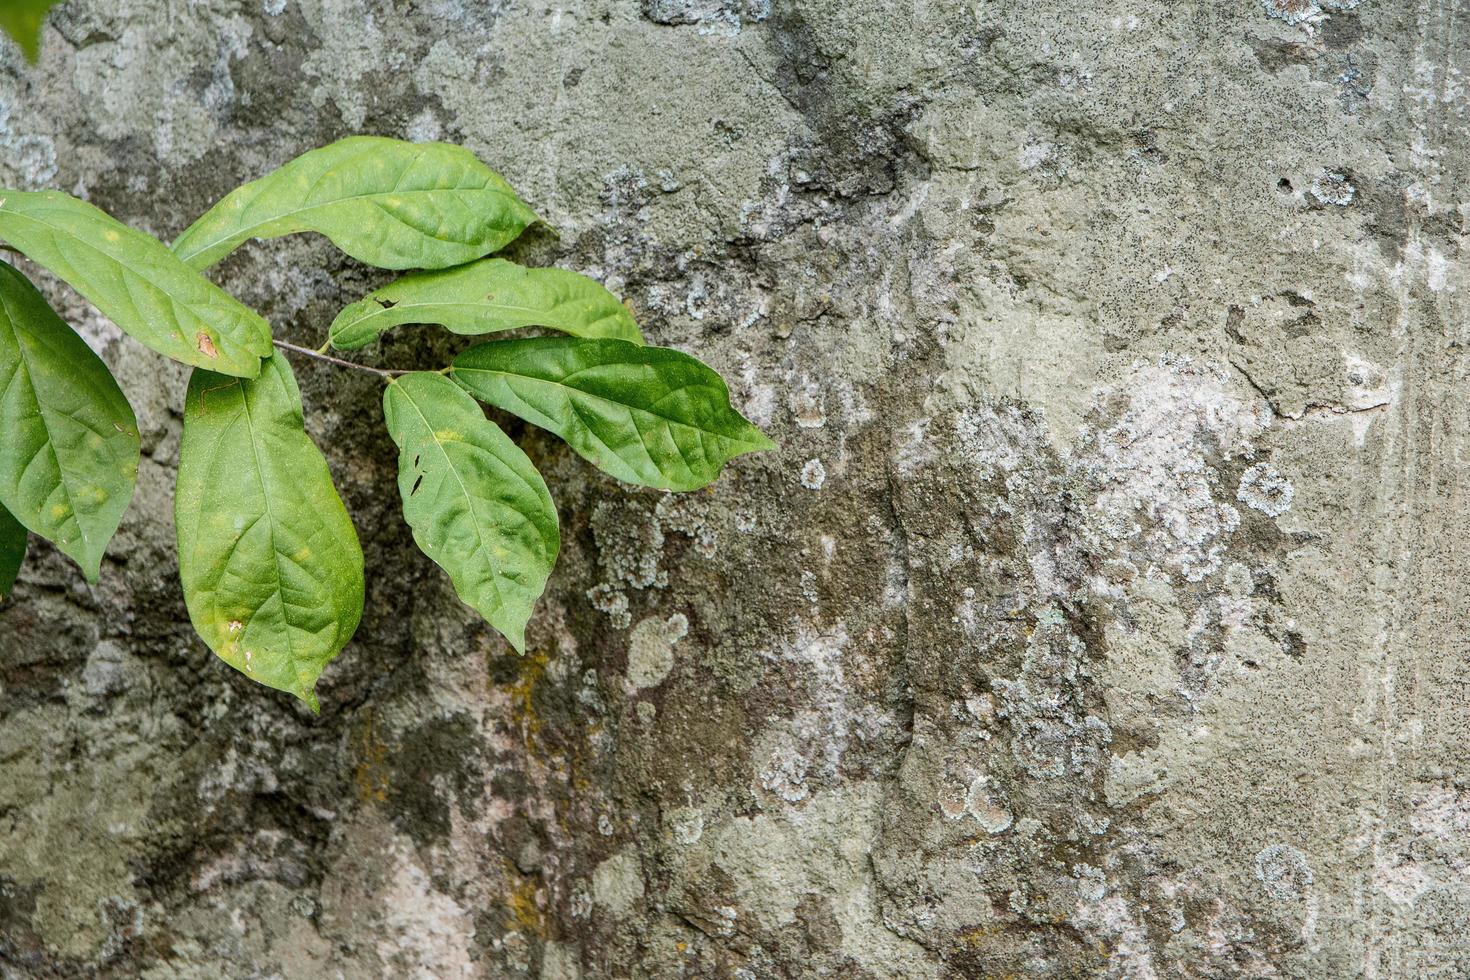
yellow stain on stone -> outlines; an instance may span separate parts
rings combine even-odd
[[[511,891],[507,899],[507,905],[513,919],[520,929],[542,938],[546,936],[546,923],[537,902],[537,888],[534,880],[520,877],[514,869],[508,868],[509,873],[521,879]]]
[[[520,669],[519,675],[509,688],[514,715],[525,735],[530,736],[539,732],[541,723],[534,706],[534,691],[545,673],[549,658],[545,653],[532,651],[528,653],[518,661]]]
[[[369,711],[364,722],[354,733],[353,738],[357,763],[354,769],[353,782],[359,800],[366,802],[387,802],[389,784],[388,747],[378,739],[376,732],[376,716]]]

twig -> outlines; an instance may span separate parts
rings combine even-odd
[[[390,380],[397,376],[414,373],[408,370],[380,369],[342,359],[280,340],[276,339],[272,343],[277,347],[286,351],[319,360],[339,366],[371,373]]]

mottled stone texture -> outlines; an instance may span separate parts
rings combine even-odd
[[[323,677],[320,718],[216,663],[188,629],[172,556],[171,490],[185,372],[135,345],[54,282],[49,295],[119,372],[145,437],[139,493],[94,589],[58,554],[39,546],[0,621],[0,977],[1460,977],[1470,973],[1470,629],[1470,360],[1466,262],[1470,1],[1368,0],[653,0],[552,5],[540,0],[71,0],[52,13],[38,68],[0,51],[0,185],[65,188],[167,238],[232,186],[334,137],[361,132],[464,142],[507,175],[550,221],[511,254],[588,272],[630,299],[653,341],[697,352],[728,375],[738,405],[782,443],[780,452],[738,460],[711,491],[681,496],[636,491],[603,478],[544,434],[502,419],[546,472],[563,520],[564,553],[520,659],[465,608],[402,525],[374,378],[299,363],[311,432],[326,449],[369,556],[368,609],[357,639]],[[216,274],[291,341],[316,344],[335,310],[385,279],[308,236],[247,246]],[[366,356],[385,366],[437,366],[462,340],[409,330]]]

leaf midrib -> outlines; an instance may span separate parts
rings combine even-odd
[[[280,553],[276,546],[276,524],[271,504],[271,495],[265,484],[264,472],[260,459],[259,447],[250,406],[249,394],[240,379],[233,379],[240,389],[243,412],[247,427],[255,466],[256,482],[260,489],[264,503],[265,518],[268,522],[272,566],[275,578],[275,593],[280,597],[282,618],[287,646],[286,654],[292,668],[292,684],[300,684],[297,674],[299,662],[293,638],[293,629],[290,619],[290,604],[286,601],[280,562]],[[252,621],[259,610],[258,606],[252,613]]]
[[[475,497],[470,494],[466,485],[437,435],[437,430],[429,421],[411,394],[400,383],[395,385],[411,406],[429,434],[430,440],[443,458],[446,466],[453,475],[465,498],[475,531],[478,550],[486,556],[492,586],[499,611],[505,611],[507,607],[496,570],[495,561],[491,560],[492,554],[487,546],[480,528],[479,513],[475,505]]]
[[[331,201],[281,212],[263,220],[259,220],[228,235],[211,240],[202,247],[187,253],[174,253],[186,263],[216,247],[233,241],[241,243],[255,236],[256,231],[267,225],[349,202],[391,195],[404,196],[431,193],[491,193],[524,204],[512,193],[486,186],[478,188],[427,188],[412,190],[392,190],[345,196]],[[426,237],[436,241],[450,242],[427,234],[418,229],[413,229]]]
[[[395,302],[393,306],[371,310],[364,316],[347,324],[347,329],[356,329],[381,317],[391,318],[403,311],[430,310],[454,307],[464,308],[472,313],[482,311],[504,311],[550,317],[544,307],[532,307],[498,303],[467,301],[438,301],[413,303]],[[439,320],[406,320],[389,326],[418,322],[448,327]],[[562,329],[550,321],[536,325]],[[592,321],[597,322],[613,314],[605,314]],[[378,302],[378,297],[367,297],[367,301]],[[346,328],[338,333],[347,333]],[[512,327],[495,329],[516,329]]]
[[[756,446],[715,430],[703,428],[685,421],[625,402],[587,391],[565,383],[565,378],[570,378],[592,369],[586,368],[573,372],[560,381],[543,378],[516,372],[476,367],[463,367],[451,366],[451,371],[457,373],[482,373],[507,378],[516,378],[578,394],[593,401],[639,413],[675,426],[737,445]],[[679,385],[659,397],[660,402],[686,389],[713,387],[702,383]]]
[[[75,505],[76,499],[67,477],[67,469],[61,463],[52,433],[53,427],[48,417],[55,412],[47,408],[35,383],[34,371],[26,346],[22,341],[10,299],[0,290],[0,304],[4,307],[5,319],[25,370],[28,384],[46,433],[45,450],[49,452],[58,472],[58,478],[65,496],[71,521],[78,529],[86,554],[90,560],[90,538]]]

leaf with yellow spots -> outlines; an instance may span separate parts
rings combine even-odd
[[[25,192],[0,190],[0,238],[73,287],[125,332],[157,352],[184,363],[235,376],[255,378],[261,359],[272,352],[271,331],[266,321],[179,260],[169,249],[152,237],[120,223],[96,207],[59,192]]]
[[[461,599],[478,612],[520,652],[524,652],[524,629],[554,565],[560,544],[557,513],[545,484],[530,460],[463,390],[438,373],[421,372],[400,377],[385,391],[384,410],[390,435],[399,448],[399,487],[406,519],[421,550],[447,571]]]
[[[180,576],[191,621],[208,646],[226,663],[262,684],[294,694],[317,711],[315,683],[322,670],[352,638],[361,617],[364,599],[363,556],[353,524],[333,485],[325,460],[305,431],[299,390],[288,364],[280,354],[266,359],[257,380],[245,380],[195,370],[187,392],[175,502]]]
[[[8,598],[15,584],[27,550],[28,538],[26,529],[4,508],[0,506],[0,600]]]
[[[54,311],[27,278],[10,266],[0,261],[0,505],[24,527],[49,540],[79,563],[88,581],[97,581],[102,556],[133,496],[140,455],[140,442],[132,409],[106,365]]]
[[[361,262],[388,269],[439,269],[468,262],[502,249],[537,218],[506,181],[465,148],[443,143],[413,143],[381,137],[353,136],[303,154],[269,174],[231,192],[182,233],[172,246],[175,253],[193,268],[202,270],[216,263],[251,238],[273,238],[293,233],[316,232],[325,235],[340,249]]]

